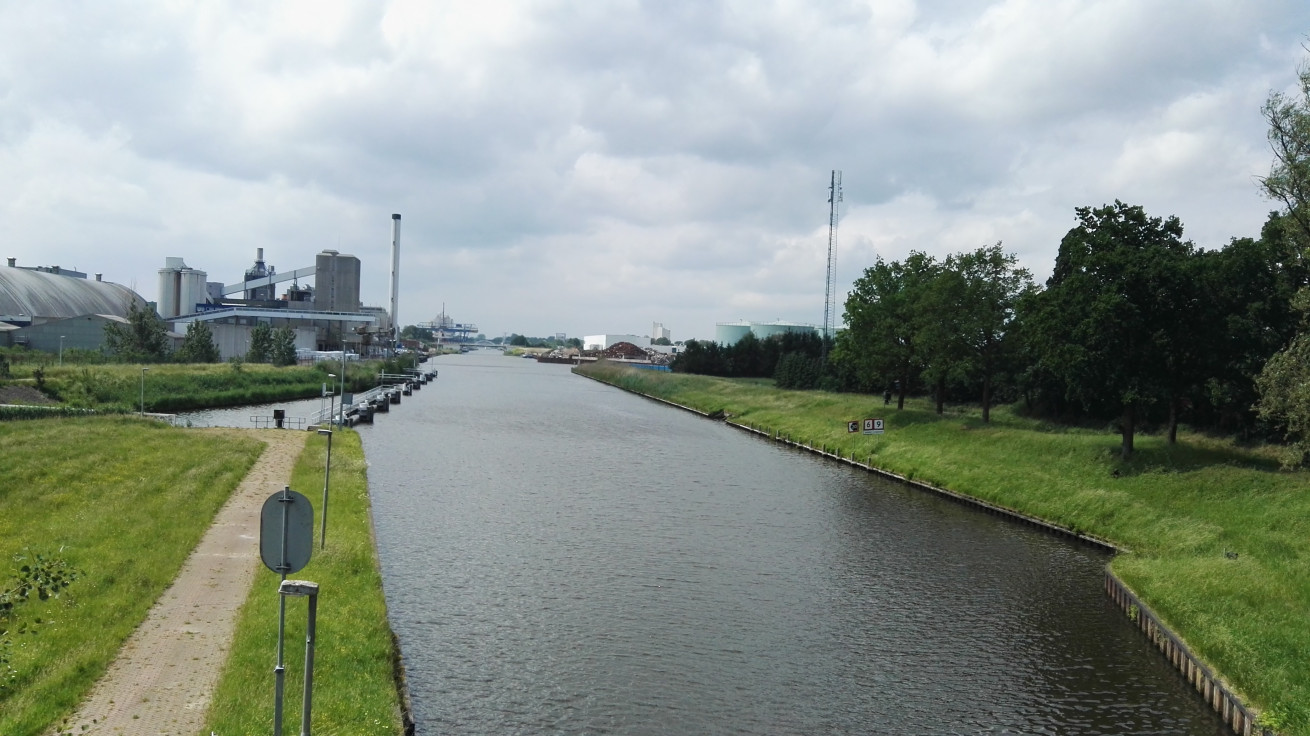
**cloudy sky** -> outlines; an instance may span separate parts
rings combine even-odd
[[[1156,216],[1178,215],[1192,241],[1209,249],[1257,232],[1273,203],[1260,197],[1255,180],[1271,163],[1260,106],[1272,90],[1292,90],[1310,32],[1310,4],[1302,0],[483,0],[310,0],[303,2],[14,2],[0,2],[0,257],[98,272],[154,300],[158,270],[171,255],[225,283],[237,281],[260,247],[279,272],[305,267],[326,247],[361,258],[365,303],[387,304],[392,213],[403,214],[400,319],[404,325],[431,320],[441,311],[494,335],[646,333],[660,321],[679,339],[713,337],[715,321],[779,319],[823,323],[830,170],[844,171],[837,260],[840,295],[877,256],[898,261],[913,249],[941,256],[999,242],[1044,281],[1077,207],[1122,199]]]

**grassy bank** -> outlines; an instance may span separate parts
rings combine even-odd
[[[13,368],[11,380],[0,382],[31,386],[67,407],[92,409],[104,413],[129,413],[139,411],[143,400],[146,412],[172,413],[208,408],[257,404],[319,396],[329,373],[339,373],[340,365],[323,363],[312,366],[277,367],[267,364],[230,363],[202,364],[161,363],[147,366],[128,364],[110,364],[54,366],[29,363]],[[376,361],[347,363],[347,390],[360,391],[377,386],[377,375],[384,365]],[[399,370],[394,365],[386,370]]]
[[[881,397],[777,390],[766,381],[747,381],[630,370],[606,363],[574,369],[620,386],[708,412],[725,411],[734,420],[855,458],[892,472],[1008,507],[1110,541],[1130,552],[1114,559],[1112,567],[1198,655],[1229,679],[1234,690],[1262,712],[1262,721],[1284,733],[1310,736],[1310,508],[1306,472],[1281,472],[1272,452],[1237,447],[1230,442],[1183,431],[1174,447],[1160,437],[1140,436],[1132,463],[1118,461],[1119,436],[1103,431],[1054,426],[1020,417],[1004,407],[993,411],[991,424],[982,424],[979,412],[965,408],[938,416],[926,402],[911,402],[903,412],[884,406]],[[886,421],[886,435],[847,434],[846,421],[878,417]]]
[[[161,592],[169,585],[214,516],[264,448],[260,441],[207,431],[181,431],[150,420],[99,417],[46,419],[0,424],[0,598],[22,582],[24,565],[31,568],[41,559],[46,570],[71,572],[73,579],[57,599],[16,601],[10,616],[0,616],[0,629],[8,628],[8,644],[0,642],[0,696],[0,734],[19,736],[44,733],[72,710],[104,670]]]
[[[307,495],[315,507],[315,545],[310,564],[291,578],[314,581],[320,585],[313,700],[313,728],[316,733],[343,734],[401,734],[397,692],[393,676],[393,648],[372,537],[365,461],[357,433],[345,429],[333,437],[331,482],[325,550],[318,549],[319,509],[321,505],[326,444],[323,437],[313,434],[296,467],[291,487]],[[239,620],[230,657],[211,706],[207,728],[222,736],[271,732],[273,716],[273,668],[276,661],[276,644],[279,576],[261,567]],[[306,599],[288,599],[284,662],[287,666],[284,733],[298,733],[301,705],[306,613]]]

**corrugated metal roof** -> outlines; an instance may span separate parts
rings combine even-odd
[[[125,316],[129,313],[129,305],[135,302],[139,308],[147,308],[147,301],[131,290],[118,284],[50,274],[21,268],[6,267],[0,269],[0,315],[12,317],[24,314],[24,320],[60,319],[90,314],[101,314]]]

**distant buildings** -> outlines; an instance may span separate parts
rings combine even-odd
[[[258,248],[255,262],[236,283],[210,282],[205,271],[189,267],[181,257],[169,257],[158,273],[158,300],[153,306],[128,287],[102,281],[98,273],[93,281],[84,273],[55,266],[21,267],[10,257],[7,268],[0,269],[0,345],[22,345],[49,352],[71,348],[95,350],[102,348],[104,323],[125,321],[131,306],[141,309],[151,308],[168,323],[175,343],[192,321],[208,322],[223,360],[248,353],[250,332],[259,324],[292,328],[299,351],[336,350],[365,354],[389,347],[391,313],[380,307],[364,307],[360,301],[361,263],[357,257],[327,249],[316,255],[314,265],[280,274],[264,260],[263,248]]]

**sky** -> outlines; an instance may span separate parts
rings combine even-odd
[[[648,334],[658,321],[678,340],[714,337],[714,323],[739,320],[823,323],[829,237],[829,182],[834,168],[844,177],[835,252],[838,313],[852,282],[879,257],[895,262],[915,250],[941,257],[999,243],[1043,283],[1077,208],[1123,200],[1156,217],[1178,216],[1195,245],[1218,249],[1235,237],[1256,236],[1274,204],[1257,186],[1272,161],[1260,108],[1273,90],[1293,92],[1310,34],[1310,4],[1302,0],[482,0],[152,2],[103,0],[34,3],[9,0],[0,11],[0,257],[102,274],[154,301],[164,259],[176,256],[224,284],[238,281],[263,247],[266,261],[282,273],[313,265],[316,253],[329,248],[361,258],[363,303],[389,305],[393,213],[402,214],[399,322],[430,322],[442,311],[488,335]]]

